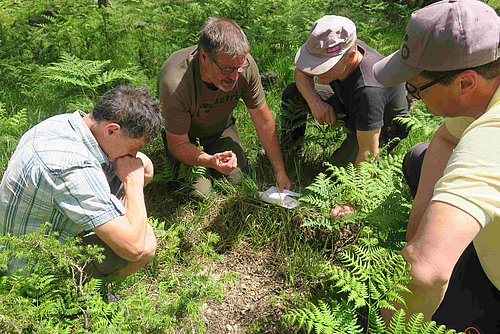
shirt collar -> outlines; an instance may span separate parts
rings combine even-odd
[[[83,117],[87,115],[86,113],[80,110],[76,110],[71,116],[69,120],[70,125],[71,125],[76,133],[80,135],[82,139],[84,144],[94,157],[98,160],[101,165],[107,165],[111,164],[108,158],[104,152],[100,147],[97,141],[90,130],[86,123],[84,122]]]
[[[487,108],[486,107],[486,111],[490,110],[492,108],[499,103],[500,103],[500,85],[499,85],[496,90],[496,91],[493,96]]]

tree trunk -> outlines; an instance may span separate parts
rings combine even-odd
[[[97,2],[99,7],[111,7],[111,4],[109,0],[98,0]]]

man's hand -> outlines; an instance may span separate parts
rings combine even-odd
[[[285,171],[283,171],[275,173],[275,177],[277,185],[278,185],[279,189],[280,192],[286,189],[290,190],[291,188],[291,182],[288,177]]]
[[[309,104],[312,114],[315,120],[321,125],[326,124],[334,125],[336,122],[336,117],[332,106],[320,99],[316,99],[315,101]]]
[[[223,174],[228,175],[238,166],[237,161],[237,156],[231,151],[227,151],[218,153],[212,155],[212,168],[218,171]]]
[[[355,209],[349,205],[340,205],[333,207],[331,211],[330,216],[332,220],[335,220],[342,217],[355,212]]]
[[[144,166],[143,161],[139,158],[133,157],[128,155],[116,159],[116,174],[121,181],[126,185],[132,182],[135,186],[140,187],[141,191],[144,185]]]

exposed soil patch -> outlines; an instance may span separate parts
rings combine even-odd
[[[231,333],[282,333],[287,332],[280,322],[283,311],[281,292],[290,293],[292,288],[288,288],[278,271],[273,254],[268,251],[254,251],[243,242],[239,246],[226,255],[224,260],[215,264],[212,268],[213,275],[222,275],[226,273],[237,273],[234,282],[226,283],[223,288],[223,302],[213,301],[208,301],[204,306],[200,314],[206,326],[206,334]]]

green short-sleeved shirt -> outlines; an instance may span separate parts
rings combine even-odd
[[[162,109],[166,130],[175,134],[188,134],[190,138],[204,138],[221,133],[226,127],[233,111],[241,97],[247,108],[252,109],[259,108],[264,103],[265,99],[258,68],[250,53],[247,57],[250,65],[239,77],[234,89],[229,92],[225,92],[219,89],[215,90],[211,89],[201,80],[199,68],[199,57],[196,45],[175,52],[166,60],[161,69],[158,78],[158,94],[162,105]]]
[[[446,126],[450,133],[459,138],[459,142],[449,160],[443,176],[436,184],[432,200],[449,203],[468,213],[476,219],[483,227],[473,241],[480,261],[488,277],[496,287],[500,289],[500,169],[500,86],[491,100],[485,113],[475,120],[471,118],[461,117],[446,120]]]

